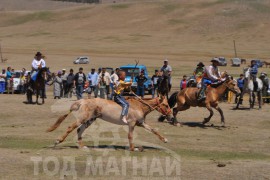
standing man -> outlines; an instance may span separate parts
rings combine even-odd
[[[62,84],[61,97],[66,98],[67,98],[68,94],[67,93],[67,78],[68,74],[66,73],[66,69],[62,69],[61,80],[62,78]]]
[[[78,100],[82,99],[82,97],[84,85],[86,81],[86,77],[84,73],[83,74],[83,69],[81,66],[79,69],[79,72],[75,74],[74,81],[74,85],[76,88],[76,92],[77,98]]]
[[[163,72],[163,76],[167,76],[168,78],[168,84],[169,90],[171,89],[172,85],[171,86],[172,82],[171,75],[172,73],[172,69],[170,65],[168,65],[168,60],[166,59],[164,60],[164,64],[161,68],[160,71]]]
[[[258,87],[258,83],[256,79],[257,79],[258,67],[258,66],[255,60],[252,60],[251,63],[250,71],[250,75],[254,85],[254,91],[257,91]]]
[[[95,98],[99,97],[98,96],[99,90],[100,92],[99,84],[99,82],[95,88],[94,95],[95,93]],[[97,74],[100,75],[102,68],[98,68],[98,70]]]
[[[242,74],[240,74],[240,76],[237,80],[237,84],[241,92],[242,95],[244,88],[244,75]],[[238,96],[236,96],[235,99],[235,103],[237,103],[237,100]],[[243,100],[243,99],[239,99],[240,103],[241,105]]]
[[[11,67],[8,67],[7,70],[6,75],[7,89],[7,94],[10,94],[10,90],[13,94],[12,90],[13,88],[12,78],[12,74]]]
[[[143,99],[145,92],[144,84],[147,80],[147,79],[144,75],[144,70],[143,70],[139,73],[141,74],[135,77],[135,81],[137,82],[137,95],[142,97]]]
[[[4,69],[2,69],[2,71],[0,75],[0,94],[3,94],[5,92],[6,86],[6,70]]]
[[[95,90],[98,84],[98,75],[95,71],[95,68],[92,68],[90,73],[88,75],[89,86],[88,97],[90,100],[92,92],[95,92]]]
[[[205,99],[206,97],[205,92],[207,85],[211,84],[215,82],[222,81],[226,80],[224,79],[222,79],[221,76],[220,72],[218,68],[219,63],[219,59],[217,58],[213,58],[211,61],[212,63],[213,64],[207,67],[206,67],[203,79],[202,80],[202,86],[200,90],[199,95],[197,100],[200,101],[206,100]]]
[[[159,75],[159,69],[158,71],[156,68],[155,73],[152,77],[151,79],[152,81],[152,98],[156,97],[155,96],[156,91],[157,93],[157,95],[158,97],[158,92],[157,91],[158,87],[158,79],[160,78]]]
[[[102,68],[102,70],[100,74],[99,73],[98,85],[99,83],[100,93],[100,98],[106,99],[105,98],[105,92],[107,95],[107,99],[109,99],[108,94],[109,96],[109,89],[111,81],[110,75],[106,70],[106,68]]]
[[[112,101],[115,92],[114,92],[116,84],[119,79],[118,75],[117,75],[119,71],[119,68],[116,68],[114,72],[113,70],[111,76],[111,81],[110,85],[111,89],[111,94],[110,98]]]
[[[183,78],[180,83],[180,90],[182,90],[186,88],[187,86],[187,76],[185,75],[184,74]]]
[[[267,76],[266,72],[262,72],[259,78],[261,79],[263,84],[262,93],[262,97],[264,97],[263,100],[264,103],[269,103],[269,97],[266,96],[268,96],[269,80]]]
[[[73,84],[75,76],[73,72],[73,69],[70,69],[70,72],[67,77],[67,97],[71,98],[72,96],[74,86],[74,82]]]

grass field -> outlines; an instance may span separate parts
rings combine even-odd
[[[228,59],[234,56],[233,40],[236,40],[238,55],[249,60],[257,57],[269,62],[269,22],[270,4],[268,0],[254,1],[230,0],[173,0],[167,1],[159,0],[150,2],[140,1],[130,1],[122,3],[107,3],[94,5],[56,2],[45,0],[23,0],[19,3],[14,0],[2,0],[0,4],[0,35],[3,57],[8,59],[7,63],[0,64],[0,68],[10,66],[16,69],[28,68],[37,50],[46,55],[46,62],[52,71],[73,68],[77,71],[80,66],[71,64],[76,57],[86,55],[91,59],[89,65],[82,65],[86,73],[93,67],[110,66],[114,68],[124,64],[133,63],[135,59],[139,59],[141,64],[145,64],[152,75],[155,68],[160,68],[164,59],[168,58],[173,68],[173,90],[178,90],[180,80],[184,74],[190,75],[198,62],[203,61],[207,66],[212,56],[224,56]],[[270,160],[269,105],[265,104],[262,109],[247,110],[248,102],[246,97],[241,110],[232,110],[235,104],[220,103],[225,114],[226,128],[220,128],[220,118],[217,111],[209,124],[203,126],[199,123],[208,115],[208,111],[202,108],[195,108],[179,113],[178,119],[185,124],[181,127],[175,127],[165,123],[157,123],[158,114],[154,112],[145,119],[152,126],[156,128],[170,141],[165,145],[153,135],[138,127],[135,130],[135,145],[144,147],[144,152],[130,152],[126,150],[128,145],[127,127],[114,125],[98,120],[84,132],[84,141],[89,148],[80,150],[76,149],[76,132],[71,133],[66,142],[54,149],[51,147],[57,137],[63,134],[70,123],[75,120],[76,113],[69,117],[56,131],[49,133],[44,132],[57,118],[69,109],[69,105],[75,101],[75,97],[71,99],[53,100],[52,87],[48,87],[48,97],[44,106],[24,105],[25,95],[1,95],[0,130],[0,179],[72,179],[76,177],[80,179],[126,179],[132,177],[138,179],[269,179]],[[229,60],[229,66],[220,68],[237,78],[245,65],[231,68]],[[97,164],[97,172],[92,171],[91,160]],[[69,169],[73,167],[76,174],[68,175]],[[270,69],[265,67],[259,70],[270,73]],[[129,159],[127,163],[122,162]]]

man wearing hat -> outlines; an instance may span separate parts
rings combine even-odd
[[[205,95],[205,91],[207,87],[207,85],[211,84],[215,82],[222,81],[226,80],[224,79],[222,79],[221,76],[220,72],[218,68],[219,63],[219,59],[217,58],[213,58],[211,61],[212,63],[213,64],[205,68],[205,71],[204,76],[202,80],[202,85],[201,89],[199,93],[198,100],[199,101],[205,100],[206,96]]]
[[[136,93],[137,95],[142,97],[143,99],[145,91],[144,88],[144,84],[147,80],[147,79],[144,75],[144,70],[141,70],[140,74],[135,77],[135,81],[137,82],[137,93]]]
[[[164,61],[164,65],[162,66],[160,70],[163,74],[163,76],[168,76],[168,81],[169,85],[168,83],[169,89],[171,89],[171,80],[172,68],[169,64],[168,66],[168,59],[165,59]]]
[[[103,67],[100,74],[99,73],[98,84],[100,92],[100,98],[106,99],[105,98],[105,92],[107,95],[107,99],[109,99],[110,87],[111,79],[110,74],[105,70],[107,69]]]
[[[92,68],[90,73],[88,73],[88,80],[89,84],[88,95],[89,100],[91,97],[92,92],[95,92],[95,90],[98,84],[98,75],[95,71],[95,68]]]
[[[42,59],[42,55],[43,56],[40,52],[37,52],[32,62],[32,73],[31,77],[33,81],[34,80],[35,81],[37,77],[36,77],[38,73],[38,70],[42,68],[45,68],[46,67],[46,63],[44,59]]]
[[[66,98],[68,98],[68,93],[67,80],[68,74],[66,73],[66,69],[62,69],[61,77],[62,81],[62,84],[61,97]]]

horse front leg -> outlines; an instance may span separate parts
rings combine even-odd
[[[258,99],[259,109],[263,108],[262,107],[262,91],[258,91],[257,95]]]
[[[44,100],[45,98],[45,89],[42,89],[41,92],[42,100],[42,104],[46,103],[45,102]]]
[[[162,142],[167,143],[168,142],[167,138],[166,138],[161,135],[160,134],[159,132],[144,122],[140,125],[140,126],[152,133],[156,135],[157,137],[158,135],[158,137]]]
[[[78,144],[79,146],[77,147],[82,148],[86,148],[86,145],[85,147],[82,141],[82,135],[85,130],[97,119],[95,118],[91,118],[91,119],[84,123],[79,126],[77,130],[78,140]]]
[[[206,105],[206,107],[209,111],[210,113],[209,117],[203,119],[205,120],[201,123],[206,124],[208,122],[209,122],[213,115],[214,114],[212,108],[209,103]]]
[[[221,118],[221,126],[224,127],[225,127],[225,120],[223,112],[221,108],[217,105],[218,106],[214,107],[220,114]]]
[[[256,97],[254,92],[252,92],[252,99],[251,108],[254,108]]]
[[[36,90],[36,104],[40,104],[38,103],[39,93],[40,93],[39,90]]]

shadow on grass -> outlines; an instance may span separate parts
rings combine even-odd
[[[222,130],[226,129],[226,125],[225,127],[221,126],[217,126],[213,124],[209,125],[205,124],[203,124],[200,122],[184,122],[180,123],[184,126],[193,127],[198,127],[204,129],[213,128],[218,130]]]

